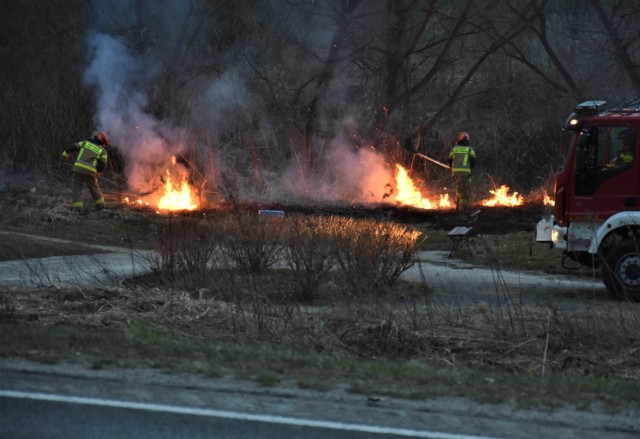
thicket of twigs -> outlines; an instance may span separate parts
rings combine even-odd
[[[248,291],[273,297],[278,297],[277,291],[287,290],[294,297],[308,302],[318,298],[329,289],[344,291],[345,297],[366,297],[388,293],[403,272],[414,264],[417,251],[422,241],[420,232],[398,224],[366,219],[357,219],[334,216],[292,216],[285,218],[262,217],[252,212],[239,212],[234,214],[218,215],[202,218],[170,217],[159,227],[158,252],[150,261],[154,274],[146,277],[143,281],[192,289],[217,289],[225,298]],[[274,285],[268,280],[275,276],[294,285],[292,289]],[[240,288],[240,292],[233,291],[232,285],[240,279],[249,286]]]

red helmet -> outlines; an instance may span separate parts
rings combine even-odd
[[[457,134],[455,142],[457,143],[455,144],[460,144],[460,142],[465,141],[463,140],[469,141],[469,134],[466,132],[461,132]]]
[[[103,146],[109,145],[110,143],[108,136],[103,132],[99,132],[95,134],[94,139],[95,141]]]

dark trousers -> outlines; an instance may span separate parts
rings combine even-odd
[[[470,200],[471,184],[471,174],[458,174],[454,176],[456,184],[456,210],[462,211],[466,211],[468,208]]]
[[[95,204],[97,210],[102,210],[105,206],[105,202],[100,189],[97,175],[88,175],[77,172],[73,172],[72,181],[72,205],[74,208],[82,213],[84,210],[82,193],[85,183],[89,189],[92,198]]]

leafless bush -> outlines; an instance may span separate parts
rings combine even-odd
[[[333,220],[320,217],[292,217],[287,219],[286,233],[284,237],[284,256],[286,263],[300,286],[301,298],[306,299],[312,298],[316,295],[321,284],[335,264],[333,256],[333,243],[331,229]]]
[[[415,256],[420,243],[420,232],[408,230],[405,226],[373,220],[359,220],[348,218],[333,218],[333,227],[336,264],[343,274],[345,282],[349,289],[354,295],[359,296],[369,293],[380,293],[391,287],[401,274],[415,263]]]
[[[169,217],[158,229],[158,269],[163,272],[189,273],[202,274],[206,271],[208,264],[219,245],[220,237],[216,229],[211,222],[197,218]]]
[[[284,222],[277,218],[262,218],[253,213],[238,213],[218,222],[222,239],[221,244],[221,251],[222,259],[231,267],[236,268],[245,273],[261,273],[274,265],[280,258],[282,251],[282,237]]]
[[[216,297],[234,297],[228,284],[224,291],[219,291],[217,277],[238,274],[247,277],[238,283],[240,290],[280,303],[289,302],[294,295],[303,300],[315,299],[322,288],[332,290],[339,289],[361,298],[365,293],[376,295],[389,291],[401,274],[412,265],[420,242],[420,232],[408,230],[405,226],[373,220],[359,220],[336,217],[292,216],[284,219],[266,218],[247,212],[207,219],[169,217],[159,229],[158,252],[148,257],[151,268],[161,276],[158,283],[166,285],[167,281],[196,291],[202,288],[216,288]],[[269,292],[260,286],[265,282],[269,283]],[[287,277],[277,269],[287,267]],[[274,285],[275,279],[279,279],[283,285]],[[333,283],[325,282],[330,276]]]

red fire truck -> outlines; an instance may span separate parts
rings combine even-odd
[[[563,267],[569,258],[582,265],[601,268],[603,280],[611,297],[615,299],[640,301],[640,161],[638,135],[640,128],[640,108],[624,108],[608,109],[605,101],[588,101],[578,105],[565,123],[564,130],[574,133],[565,167],[556,178],[554,216],[543,220],[537,226],[537,241],[550,241],[554,247],[563,250]]]

